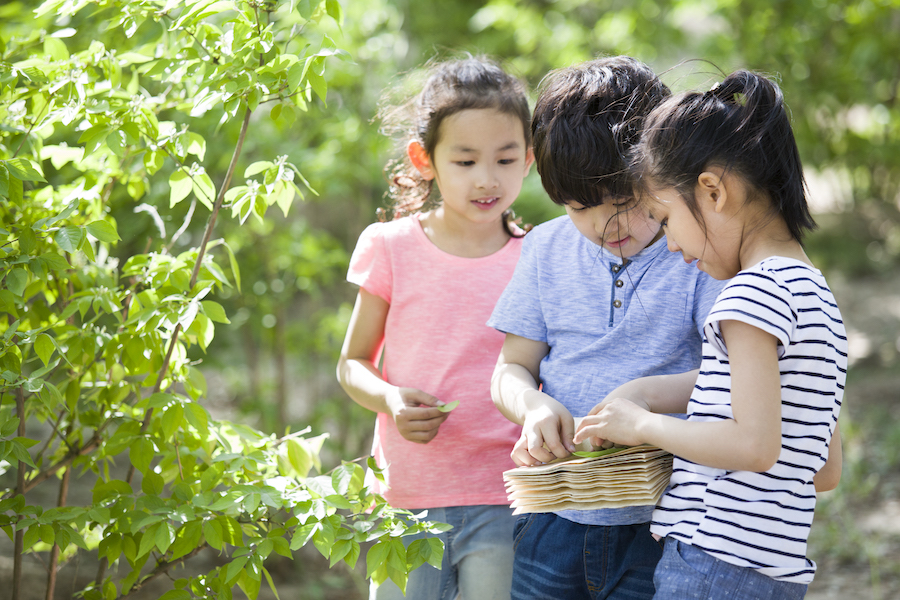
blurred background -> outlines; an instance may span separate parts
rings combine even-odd
[[[356,290],[344,281],[349,255],[361,230],[375,219],[387,186],[382,170],[394,151],[374,120],[379,95],[396,77],[435,56],[486,53],[499,59],[533,89],[548,71],[602,55],[629,54],[649,63],[673,90],[707,89],[737,67],[774,75],[784,90],[807,175],[812,206],[820,227],[808,240],[808,252],[833,285],[848,326],[851,364],[842,420],[845,464],[841,486],[820,499],[809,553],[821,566],[808,598],[900,598],[900,235],[900,3],[896,0],[518,0],[417,2],[408,0],[342,0],[344,23],[329,33],[353,60],[329,62],[327,105],[313,101],[307,113],[290,127],[262,117],[252,122],[245,152],[251,155],[288,155],[317,191],[285,217],[276,212],[263,222],[220,219],[217,233],[229,239],[243,273],[243,295],[221,298],[232,324],[219,327],[215,351],[197,356],[209,386],[208,408],[214,413],[272,432],[311,426],[314,432],[329,432],[322,456],[330,464],[368,454],[374,416],[351,401],[335,382],[334,370]],[[270,569],[285,582],[279,591],[303,598],[363,598],[362,574],[339,565],[332,570],[312,555],[308,561]],[[159,227],[148,214],[137,213],[123,200],[117,216],[123,257],[138,253]],[[514,208],[526,223],[536,224],[562,213],[546,196],[533,169]],[[0,33],[36,26],[29,14],[33,2],[4,2],[0,9]],[[210,143],[206,163],[225,170],[233,143],[223,143],[221,156]],[[180,227],[186,205],[161,216],[168,231]],[[202,222],[177,240],[175,247],[197,245]],[[83,37],[104,21],[86,17],[74,26]],[[215,136],[215,117],[209,116],[209,136]]]

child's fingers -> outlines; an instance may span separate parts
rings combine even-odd
[[[579,444],[588,439],[593,446],[600,446],[605,440],[600,434],[602,429],[600,425],[595,422],[596,420],[586,416],[579,428],[575,433],[573,443]]]
[[[433,418],[406,420],[397,423],[398,430],[405,439],[419,443],[426,443],[432,439],[438,434],[440,426],[448,415],[434,409],[428,409],[439,415]]]
[[[417,406],[422,405],[432,407],[436,407],[445,404],[437,398],[423,391],[414,389],[409,389],[404,395],[404,399],[407,404],[413,406]]]
[[[576,450],[575,444],[573,440],[575,431],[575,423],[573,418],[569,414],[568,418],[560,418],[560,431],[561,437],[559,441],[562,445],[561,451],[565,454],[560,455],[556,448],[551,448],[557,456],[561,458],[569,455]]]
[[[520,466],[531,466],[551,461],[557,458],[553,453],[547,450],[544,439],[539,432],[535,432],[529,435],[523,434],[515,445],[510,457]]]
[[[515,444],[510,456],[517,466],[533,466],[542,462],[533,457],[528,448],[528,442],[527,437],[523,434]]]

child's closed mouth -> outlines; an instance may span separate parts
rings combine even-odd
[[[629,242],[632,236],[627,236],[618,240],[605,242],[605,246],[606,245],[611,248],[619,248],[623,246]]]

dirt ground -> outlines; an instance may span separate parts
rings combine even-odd
[[[900,357],[900,277],[849,281],[830,278],[847,324],[850,345],[851,365],[841,420],[844,439],[844,471],[839,489],[821,495],[810,542],[810,555],[820,567],[806,597],[811,600],[900,600]],[[282,598],[318,600],[363,600],[366,596],[363,558],[354,573],[341,565],[329,571],[326,561],[312,547],[301,549],[293,561],[279,558],[267,564]],[[88,558],[77,558],[60,569],[56,600],[69,599],[96,575],[97,565]],[[43,600],[47,572],[40,558],[29,554],[24,562],[24,594],[19,600]],[[12,545],[6,535],[0,535],[0,600],[11,596]],[[129,597],[138,600],[155,600],[172,587],[170,579],[162,578],[146,589]],[[220,559],[210,550],[192,559],[186,570],[210,570]],[[268,600],[276,597],[264,585],[259,597]],[[184,570],[171,573],[173,578],[186,576]],[[243,594],[237,591],[234,598],[242,598]]]

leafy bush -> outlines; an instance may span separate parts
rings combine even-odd
[[[324,436],[302,431],[275,436],[213,417],[204,405],[207,384],[192,355],[213,350],[216,326],[230,321],[216,295],[241,293],[240,269],[227,239],[214,239],[217,217],[264,222],[273,205],[287,214],[296,198],[311,192],[300,170],[284,156],[243,157],[242,150],[252,124],[261,117],[285,127],[302,120],[309,105],[325,98],[327,59],[348,57],[318,26],[325,20],[342,20],[342,8],[336,0],[245,1],[47,0],[30,15],[21,3],[6,5],[4,18],[23,13],[6,23],[0,48],[0,249],[0,342],[0,480],[9,482],[0,499],[0,525],[15,543],[12,598],[20,594],[22,553],[48,552],[50,596],[59,559],[88,551],[101,560],[101,569],[84,598],[123,598],[208,546],[228,558],[227,564],[201,575],[177,580],[164,598],[230,598],[235,585],[255,599],[264,578],[273,586],[264,561],[272,552],[286,556],[310,542],[334,564],[356,564],[364,542],[374,542],[366,557],[367,575],[379,582],[389,577],[404,588],[408,572],[426,562],[439,565],[443,549],[436,540],[403,546],[401,536],[439,527],[392,508],[365,486],[363,465],[346,461],[328,473],[312,477]],[[149,214],[159,228],[159,238],[121,239],[131,212]],[[51,508],[28,504],[28,492],[59,478],[59,506]],[[94,481],[89,504],[67,506],[67,490],[73,475]],[[176,252],[175,242],[187,229],[198,230],[199,244]],[[183,224],[167,239],[164,222],[175,214]]]

